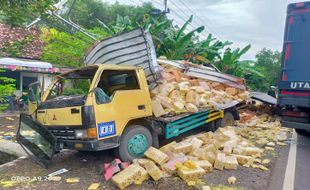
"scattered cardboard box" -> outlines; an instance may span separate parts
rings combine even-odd
[[[164,153],[158,149],[157,149],[153,147],[148,147],[150,148],[146,151],[144,153],[145,156],[150,159],[157,163],[157,164],[162,165],[169,160],[169,157]]]

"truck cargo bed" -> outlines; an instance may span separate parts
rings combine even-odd
[[[166,115],[168,116],[153,119],[159,121],[163,124],[165,133],[165,138],[168,139],[175,137],[183,133],[198,127],[202,126],[218,119],[220,119],[224,117],[224,111],[218,111],[210,109],[206,109],[201,111],[197,113],[186,113],[178,115],[172,116]]]

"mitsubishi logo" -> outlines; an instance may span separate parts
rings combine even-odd
[[[57,120],[56,115],[54,113],[53,120]]]

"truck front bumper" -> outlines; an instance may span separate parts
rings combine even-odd
[[[85,151],[98,151],[116,148],[117,147],[119,146],[119,142],[120,140],[119,136],[118,136],[107,139],[101,140],[69,140],[57,139],[57,144],[56,149],[58,150],[67,149],[71,149]]]
[[[307,130],[310,130],[310,125],[309,123],[305,123],[295,122],[282,120],[281,122],[283,127],[292,128]]]

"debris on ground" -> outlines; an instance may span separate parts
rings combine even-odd
[[[211,190],[210,186],[202,186],[201,190]]]
[[[6,127],[6,128],[11,129],[15,128],[13,127],[15,126],[9,125],[7,126]]]
[[[74,178],[70,178],[66,179],[66,182],[69,183],[77,183],[81,180],[80,179],[76,177]]]
[[[234,185],[235,184],[237,179],[233,176],[232,176],[228,178],[228,182],[230,185]]]
[[[67,172],[69,171],[65,168],[63,168],[47,175],[49,177],[56,176],[63,173]]]
[[[272,161],[269,159],[264,159],[262,162],[263,165],[267,165]]]
[[[88,188],[88,190],[97,190],[99,188],[100,184],[101,183],[92,183]]]
[[[268,165],[272,159],[264,157],[269,151],[282,146],[288,135],[289,129],[282,128],[278,119],[264,114],[259,115],[245,114],[241,114],[242,116],[240,121],[236,123],[236,126],[229,126],[221,128],[214,132],[201,133],[187,137],[178,143],[174,141],[158,149],[151,147],[145,152],[146,158],[135,159],[129,167],[113,176],[112,181],[115,185],[122,189],[134,183],[139,184],[146,180],[150,179],[156,181],[162,178],[173,176],[177,176],[186,182],[188,186],[194,186],[200,189],[205,185],[199,185],[199,181],[203,179],[206,173],[213,172],[214,169],[220,170],[238,170],[239,167],[244,167],[258,169],[264,171],[269,171]],[[233,176],[228,179],[228,184],[235,184],[237,179]]]
[[[146,151],[145,151],[144,155],[148,158],[152,160],[158,164],[161,165],[168,161],[169,159],[169,157],[165,154],[159,150],[155,148],[151,147]]]
[[[119,172],[127,167],[128,167],[129,163],[125,162],[123,162],[119,159],[117,159],[119,158],[115,159],[111,162],[109,163],[105,163],[104,166],[104,179],[106,180],[110,180],[114,174],[118,173]]]
[[[112,177],[112,183],[113,183],[118,187],[121,189],[123,189],[130,185],[140,178],[142,175],[142,171],[145,169],[140,166],[141,165],[136,164],[132,164],[126,168]]]
[[[11,117],[6,117],[6,120],[13,121],[15,120]]]
[[[13,132],[8,132],[3,134],[5,136],[13,136],[17,135]]]

